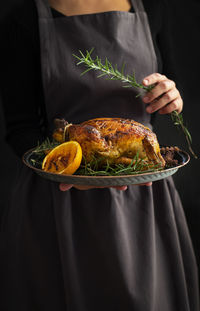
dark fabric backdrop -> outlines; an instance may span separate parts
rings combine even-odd
[[[199,110],[200,103],[199,96],[199,79],[200,65],[199,61],[200,51],[199,39],[200,23],[200,4],[199,0],[192,0],[183,2],[182,0],[168,0],[171,7],[171,18],[174,28],[172,36],[173,44],[173,51],[176,67],[183,90],[184,100],[184,118],[191,132],[193,139],[193,146],[197,154],[200,154],[199,127],[200,127]],[[190,231],[198,263],[200,266],[200,194],[199,180],[200,168],[200,160],[191,159],[191,162],[184,168],[180,170],[174,175],[174,179],[182,200]],[[4,141],[5,128],[2,108],[0,104],[0,173],[1,178],[0,197],[0,217],[7,211],[8,199],[21,161],[15,156],[10,148]],[[184,137],[173,125],[169,117],[165,116],[159,116],[156,121],[154,130],[157,134],[160,143],[164,145],[177,145],[187,150]],[[8,0],[0,2],[0,20],[2,21],[9,13],[12,10],[24,0]]]

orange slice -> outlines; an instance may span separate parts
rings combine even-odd
[[[42,165],[42,169],[45,171],[60,174],[73,174],[79,167],[81,163],[82,157],[82,151],[81,147],[79,143],[75,141],[68,141],[56,147],[47,154],[43,161]]]

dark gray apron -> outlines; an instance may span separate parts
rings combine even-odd
[[[9,271],[7,276],[11,299],[10,304],[22,311],[38,310],[93,311],[198,311],[198,292],[196,263],[181,203],[171,178],[153,183],[152,187],[129,186],[125,192],[114,189],[98,189],[83,191],[72,189],[64,193],[59,191],[58,184],[42,179],[24,167],[19,178],[13,197],[13,201],[5,227],[8,233],[7,260],[9,264]],[[47,115],[51,134],[54,117],[64,118],[70,122],[79,122],[96,117],[123,117],[130,118],[149,125],[151,116],[145,112],[145,106],[140,98],[135,97],[136,93],[134,89],[123,89],[120,82],[96,79],[96,73],[92,72],[80,78],[83,68],[77,67],[72,54],[94,47],[93,56],[97,55],[103,59],[106,57],[120,68],[125,60],[127,73],[136,72],[136,77],[139,82],[147,75],[157,71],[157,63],[146,13],[140,0],[133,1],[135,13],[125,12],[109,12],[58,18],[52,18],[51,11],[45,0],[36,0],[38,11],[41,42],[41,62]]]

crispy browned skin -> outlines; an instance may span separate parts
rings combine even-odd
[[[139,123],[132,120],[119,118],[98,118],[96,119],[89,120],[79,124],[75,124],[68,127],[67,131],[69,140],[74,140],[80,143],[83,154],[87,162],[90,162],[95,155],[96,158],[101,157],[106,159],[110,164],[115,163],[120,163],[129,164],[138,151],[140,158],[144,158],[148,163],[159,164],[164,167],[165,163],[161,155],[158,142],[155,134],[148,128]],[[58,130],[53,133],[55,138]]]

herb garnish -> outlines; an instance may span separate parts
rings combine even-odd
[[[139,158],[139,152],[137,152],[137,153],[132,159],[130,164],[129,165],[121,164],[110,164],[107,159],[103,158],[98,158],[98,159],[94,157],[93,160],[88,163],[86,161],[82,161],[85,162],[79,168],[76,172],[75,175],[97,176],[111,176],[132,175],[142,173],[157,171],[162,169],[164,168],[160,166],[162,165],[151,163],[152,164],[147,163],[144,159]],[[102,166],[102,162],[103,160],[104,164]]]
[[[41,153],[42,154],[54,148],[59,145],[60,145],[60,143],[54,140],[52,141],[51,142],[49,138],[45,138],[47,139],[45,140],[44,140],[40,145],[38,141],[38,146],[35,148],[33,152],[39,154]]]
[[[49,138],[46,138],[40,145],[39,141],[38,144],[36,148],[35,148],[33,152],[32,157],[30,160],[33,166],[38,167],[36,168],[41,168],[43,160],[47,154],[47,153],[60,144],[60,143],[54,140],[52,141],[51,142]]]

